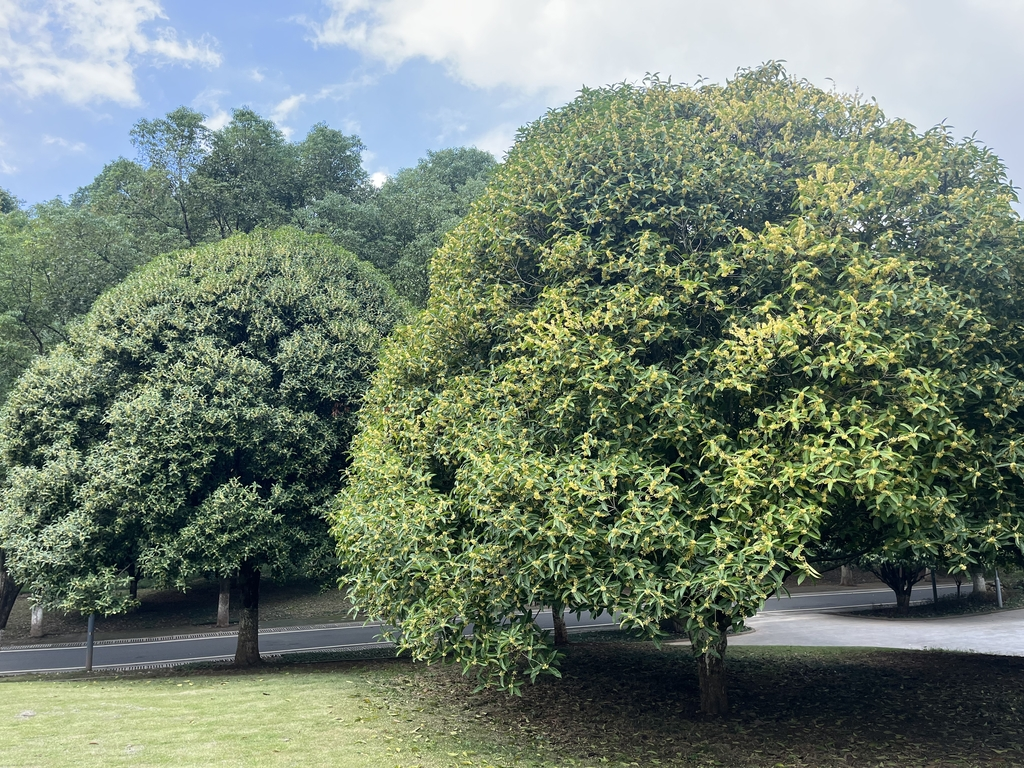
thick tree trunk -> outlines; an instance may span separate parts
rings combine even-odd
[[[971,570],[973,589],[974,595],[983,599],[987,593],[987,585],[985,579],[985,572],[984,568],[979,567],[977,568],[972,568]]]
[[[31,606],[30,637],[38,638],[44,636],[44,625],[43,627],[44,612],[43,605],[37,604]]]
[[[235,666],[246,667],[254,666],[260,664],[259,641],[259,596],[260,572],[251,562],[244,562],[239,569],[238,579],[241,601],[235,662]]]
[[[231,585],[231,578],[223,576],[220,580],[220,585],[217,615],[217,627],[222,628],[229,626]]]
[[[856,586],[856,580],[854,576],[852,567],[848,565],[841,565],[840,582],[840,586]]]
[[[5,563],[5,552],[0,548],[0,642],[2,642],[2,636],[6,626],[10,613],[21,590],[21,585],[15,583],[6,568]]]
[[[910,612],[910,606],[912,590],[912,587],[904,591],[896,591],[896,610],[895,612],[897,616],[909,616]]]
[[[698,660],[701,712],[706,715],[716,716],[725,714],[728,710],[727,682],[725,660],[727,645],[727,632],[731,621],[721,615],[717,623],[721,635]]]
[[[554,642],[556,646],[562,646],[567,645],[569,641],[566,624],[564,620],[563,611],[560,606],[552,606],[553,625],[554,633]]]

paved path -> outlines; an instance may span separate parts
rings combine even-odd
[[[755,632],[738,636],[730,640],[730,645],[768,645],[866,647],[917,649],[939,649],[1005,655],[1024,656],[1024,609],[989,614],[930,619],[897,620],[864,618],[820,612],[764,612],[746,622]]]

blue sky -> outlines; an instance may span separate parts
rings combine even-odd
[[[1024,72],[1018,50],[1024,35],[1024,4],[1013,0],[738,0],[714,3],[679,0],[304,0],[289,3],[247,0],[0,0],[0,184],[31,203],[72,192],[118,155],[135,156],[127,134],[137,119],[157,117],[183,104],[202,110],[216,127],[232,108],[247,105],[271,117],[296,140],[318,121],[360,136],[368,148],[363,162],[371,173],[388,174],[415,163],[427,150],[470,143],[500,155],[510,145],[516,128],[571,99],[581,86],[637,79],[652,71],[688,83],[702,76],[721,82],[739,68],[774,59],[785,59],[790,72],[820,85],[876,97],[888,114],[907,118],[923,129],[944,120],[960,135],[976,133],[1006,161],[1012,180],[1024,180],[1024,141],[1021,136]]]

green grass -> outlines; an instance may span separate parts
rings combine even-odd
[[[382,701],[379,690],[399,666],[364,664],[345,670],[269,669],[255,675],[193,670],[198,674],[51,681],[0,682],[0,766],[332,766],[360,768],[403,765],[448,765],[450,750],[424,733],[413,706],[399,713]]]
[[[587,643],[577,636],[567,651],[561,680],[545,678],[514,698],[495,691],[474,692],[475,683],[450,666],[413,664],[405,659],[341,661],[327,653],[301,663],[297,657],[247,674],[216,666],[90,678],[0,680],[0,766],[331,766],[369,768],[475,766],[479,768],[587,768],[639,766],[770,768],[957,768],[1024,765],[1024,658],[926,651],[789,647],[737,647],[728,651],[730,714],[710,719],[699,715],[696,669],[688,648],[639,642],[626,636]]]

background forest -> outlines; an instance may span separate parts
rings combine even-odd
[[[336,243],[375,265],[390,278],[398,292],[416,307],[424,306],[428,290],[426,266],[430,255],[482,191],[495,160],[488,152],[466,147],[429,152],[414,168],[404,169],[375,188],[361,164],[364,145],[359,138],[317,123],[302,141],[289,142],[274,122],[245,107],[234,110],[231,121],[218,131],[204,126],[205,115],[182,106],[162,118],[138,121],[131,133],[136,159],[119,158],[107,164],[90,184],[77,190],[68,201],[59,198],[26,208],[10,191],[0,189],[0,402],[31,360],[67,338],[67,325],[87,311],[99,294],[122,280],[135,268],[159,254],[226,238],[237,233],[289,225],[328,236]]]

